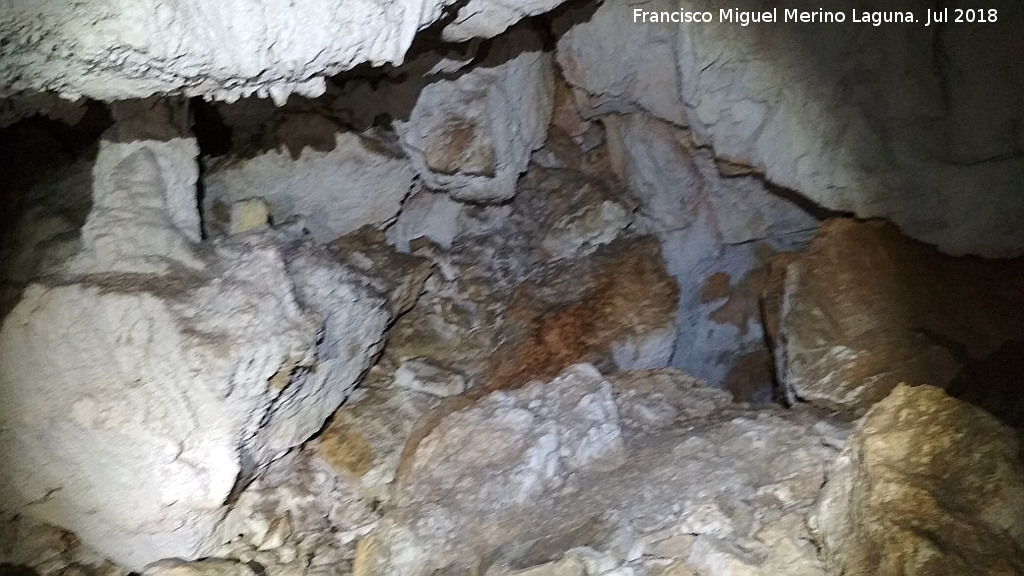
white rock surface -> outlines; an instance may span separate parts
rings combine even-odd
[[[164,557],[196,558],[211,554],[228,497],[236,483],[249,480],[284,451],[310,437],[343,400],[368,363],[388,321],[383,299],[364,287],[363,277],[342,268],[302,242],[254,234],[200,248],[191,241],[198,233],[194,172],[169,170],[195,151],[194,140],[103,145],[95,173],[95,204],[83,232],[83,247],[64,274],[45,277],[29,285],[0,331],[0,508],[8,513],[23,513],[74,531],[89,545],[132,570]]]
[[[985,7],[999,13],[983,34],[977,27],[952,25],[936,37],[935,26],[924,26],[925,10],[935,6],[926,0],[916,0],[900,6],[923,20],[916,24],[819,24],[779,23],[745,26],[720,20],[717,6],[713,23],[694,25],[634,23],[632,10],[709,10],[707,1],[637,3],[630,0],[608,0],[591,16],[567,15],[567,21],[586,19],[560,39],[558,59],[570,82],[587,93],[594,112],[641,108],[665,120],[690,126],[698,144],[712,147],[716,156],[758,169],[773,183],[795,190],[829,209],[891,219],[909,235],[951,252],[1001,256],[1024,253],[1024,172],[1019,125],[1024,115],[1024,61],[1014,56],[1024,51],[1024,7],[1012,0],[998,0]],[[742,7],[746,10],[772,10],[777,5],[763,0]],[[817,10],[814,3],[799,2],[786,8]],[[859,8],[891,9],[875,2],[863,2]]]
[[[564,0],[521,0],[517,1],[499,0],[471,0],[460,7],[453,21],[444,27],[443,40],[450,42],[461,42],[475,38],[486,38],[498,35],[523,18],[544,13],[561,4]]]
[[[274,222],[283,222],[294,216],[302,216],[306,226],[318,241],[327,242],[367,225],[380,226],[392,220],[399,212],[402,202],[412,187],[415,174],[407,159],[386,154],[359,134],[347,132],[337,134],[335,149],[324,152],[306,148],[295,161],[285,149],[273,150],[247,160],[226,159],[212,163],[204,177],[206,189],[204,213],[216,215],[218,203],[229,207],[236,202],[259,196],[269,204]],[[212,218],[207,218],[209,232],[217,232],[221,225]]]
[[[395,372],[394,385],[402,389],[429,394],[434,396],[443,397],[453,396],[463,393],[466,389],[466,381],[465,377],[451,370],[438,367],[422,359],[414,359],[402,363]]]
[[[102,142],[93,170],[93,207],[82,231],[82,249],[70,266],[73,273],[106,272],[145,273],[165,273],[174,265],[200,269],[205,265],[197,257],[194,244],[201,238],[199,213],[196,209],[195,183],[198,176],[198,147],[194,139],[177,138],[167,142],[150,142],[144,145]]]
[[[457,200],[480,202],[496,202],[509,199],[514,195],[516,181],[527,166],[532,152],[543,144],[551,114],[553,99],[552,59],[545,53],[540,39],[529,31],[518,31],[496,41],[489,55],[470,70],[454,79],[439,78],[423,87],[406,121],[396,121],[395,125],[405,149],[427,187],[446,191]]]
[[[535,382],[518,391],[499,391],[460,411],[450,413],[420,442],[396,484],[396,499],[373,532],[359,543],[355,564],[355,574],[416,576],[446,569],[457,574],[473,566],[491,567],[486,574],[517,573],[515,569],[536,568],[524,574],[561,574],[560,568],[575,574],[644,574],[647,563],[687,563],[696,574],[729,574],[730,567],[749,569],[733,574],[824,576],[824,571],[803,522],[823,481],[826,462],[836,455],[847,432],[796,411],[756,410],[731,404],[728,394],[674,370],[624,373],[607,381],[589,365],[576,365],[548,384]]]
[[[71,4],[60,1],[3,0],[0,4],[0,36],[6,40],[0,51],[0,97],[26,90],[51,90],[73,99],[81,95],[106,101],[159,94],[179,93],[229,101],[255,94],[283,103],[291,93],[317,97],[326,90],[324,78],[365,63],[376,66],[401,63],[416,33],[439,19],[453,0],[269,0],[236,0],[212,3],[200,0],[169,3],[156,0],[109,0]],[[500,32],[520,18],[559,3],[555,0],[532,1],[521,9],[496,0],[475,0],[449,33],[458,38]]]

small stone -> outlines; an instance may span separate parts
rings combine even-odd
[[[261,198],[249,198],[234,202],[231,207],[229,234],[239,234],[265,227],[271,223],[271,213],[269,204]]]

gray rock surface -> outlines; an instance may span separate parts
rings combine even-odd
[[[422,88],[407,121],[399,120],[395,125],[403,146],[424,182],[429,188],[446,191],[457,200],[479,202],[500,202],[513,197],[518,178],[526,169],[532,152],[543,144],[551,114],[553,92],[551,56],[544,52],[540,38],[528,31],[517,31],[497,41],[486,58],[453,79],[439,77]]]
[[[744,390],[744,358],[749,355],[767,357],[759,304],[761,271],[773,253],[802,247],[818,226],[817,220],[792,203],[771,193],[761,180],[749,175],[724,178],[710,153],[695,146],[689,132],[640,112],[605,120],[613,164],[639,206],[634,229],[657,236],[669,271],[680,285],[678,335],[672,363],[716,385],[727,386],[745,400],[756,399],[763,401],[770,399],[771,369],[766,368],[749,377],[754,384],[759,374],[760,386]]]
[[[910,236],[937,245],[947,252],[1002,256],[1022,254],[1024,239],[1019,223],[1024,215],[1024,172],[1019,125],[1024,114],[1024,62],[1014,56],[1024,50],[1022,5],[1011,0],[1000,0],[985,7],[999,15],[983,32],[971,25],[924,26],[925,10],[935,6],[924,0],[902,4],[899,9],[913,11],[921,21],[915,24],[868,25],[851,22],[850,11],[893,10],[889,5],[872,0],[843,2],[846,24],[773,23],[748,25],[720,21],[719,10],[734,7],[698,0],[640,3],[629,0],[611,0],[596,8],[580,7],[568,12],[562,26],[569,29],[558,44],[558,62],[593,113],[641,109],[670,122],[690,127],[696,144],[710,147],[718,158],[754,169],[775,184],[796,191],[824,207],[861,216],[890,218]],[[633,23],[633,10],[712,10],[714,21],[695,25]],[[817,11],[818,5],[802,1],[783,7],[761,0],[743,5],[742,10],[776,10],[781,20],[784,8]]]
[[[729,396],[675,370],[627,373],[608,381],[588,365],[577,365],[549,383],[536,382],[518,391],[495,393],[442,418],[419,443],[398,479],[394,502],[373,532],[359,543],[354,568],[355,575],[428,574],[440,569],[457,573],[468,568],[499,575],[563,559],[563,563],[581,562],[586,574],[639,574],[679,563],[699,574],[746,569],[733,574],[824,574],[802,520],[814,502],[828,460],[836,454],[846,432],[803,413],[730,406]]]

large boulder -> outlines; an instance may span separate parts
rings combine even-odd
[[[678,565],[674,573],[824,576],[803,520],[815,501],[828,460],[835,456],[846,431],[798,411],[758,410],[732,404],[730,396],[676,370],[628,372],[606,379],[590,365],[574,365],[549,382],[536,381],[519,390],[496,392],[447,411],[433,421],[416,446],[404,453],[391,503],[377,527],[359,542],[353,570],[359,576],[489,573],[503,574],[560,560],[582,559],[586,575],[657,573],[671,565]]]
[[[779,380],[790,402],[806,401],[828,409],[846,411],[859,416],[902,383],[931,385],[949,389],[1008,419],[1024,424],[1024,414],[1018,378],[971,379],[972,372],[1015,374],[1019,356],[1012,353],[1024,340],[1024,260],[1004,262],[947,256],[926,245],[907,239],[892,226],[839,219],[827,221],[805,251],[780,263],[771,296],[766,302]]]
[[[81,250],[63,265],[31,283],[0,329],[0,507],[6,514],[23,514],[70,529],[96,550],[134,570],[163,557],[195,558],[210,555],[220,541],[219,531],[229,498],[276,458],[317,431],[354,386],[378,346],[388,320],[384,298],[368,287],[363,276],[342,266],[295,235],[262,233],[209,244],[198,244],[199,222],[195,201],[195,141],[181,138],[168,141],[102,142],[94,173],[94,207],[83,228]]]
[[[882,576],[919,576],[1024,574],[1024,463],[1021,459],[1020,441],[1016,433],[981,410],[947,396],[940,390],[929,386],[911,387],[901,385],[868,412],[831,468],[811,522],[831,574],[876,574]]]

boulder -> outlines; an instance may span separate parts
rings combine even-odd
[[[775,312],[773,341],[778,378],[790,402],[808,402],[832,410],[846,411],[859,417],[901,383],[944,387],[1021,426],[1024,422],[1019,382],[1003,379],[969,381],[964,377],[979,370],[989,373],[1014,370],[1017,361],[1011,347],[1024,341],[1024,262],[952,257],[905,237],[890,225],[839,219],[827,221],[807,249],[781,263],[770,293],[774,297],[768,310]]]
[[[710,573],[730,567],[746,567],[749,574],[824,576],[804,523],[824,478],[826,463],[836,455],[847,433],[844,426],[820,420],[803,411],[757,410],[731,403],[729,395],[675,370],[625,372],[607,380],[590,365],[575,365],[548,383],[537,381],[515,391],[501,390],[445,411],[406,454],[395,485],[394,498],[380,522],[357,546],[353,572],[360,576],[447,573],[542,574],[547,573],[636,574],[676,565],[674,574]]]
[[[827,566],[833,574],[877,574],[881,576],[916,576],[1018,574],[1024,572],[1024,463],[1021,459],[1020,440],[1015,432],[975,407],[952,398],[936,387],[900,385],[867,412],[829,472],[812,523]]]
[[[349,393],[375,354],[389,319],[383,297],[367,286],[366,279],[293,234],[253,233],[201,245],[195,201],[195,141],[187,139],[102,144],[94,173],[94,204],[82,232],[82,249],[53,272],[32,282],[0,328],[0,476],[0,509],[9,514],[24,514],[69,529],[102,554],[134,570],[163,557],[208,557],[218,544],[227,501],[275,459],[313,434]],[[191,157],[193,170],[181,169]]]

